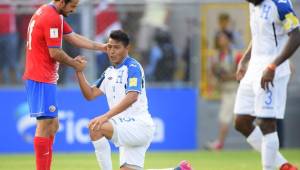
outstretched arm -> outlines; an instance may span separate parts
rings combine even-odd
[[[67,54],[60,48],[50,48],[48,49],[49,51],[50,57],[59,62],[67,65],[72,67],[76,70],[78,71],[83,69],[85,66],[85,64],[79,61],[74,59]]]
[[[92,50],[96,50],[106,52],[106,44],[99,43],[94,41],[90,40],[87,38],[74,32],[73,33],[64,35],[64,39],[71,44],[79,48],[83,48]]]
[[[103,95],[103,93],[100,89],[95,86],[91,86],[88,81],[87,81],[83,72],[76,72],[76,76],[77,76],[80,88],[82,93],[87,100],[92,100],[98,96]]]

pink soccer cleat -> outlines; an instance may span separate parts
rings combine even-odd
[[[184,160],[180,162],[179,166],[174,169],[175,170],[192,170],[192,169],[191,165],[188,161]]]
[[[283,164],[280,168],[280,170],[297,170],[299,169],[295,166],[289,163],[287,163]]]

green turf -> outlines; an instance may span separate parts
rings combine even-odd
[[[164,168],[171,167],[177,164],[181,160],[185,159],[190,161],[192,165],[194,170],[261,170],[260,162],[260,158],[259,154],[255,152],[250,150],[245,151],[234,151],[212,152],[203,151],[191,152],[153,152],[147,153],[145,165],[146,169],[149,168]],[[99,169],[96,162],[94,154],[92,153],[75,154],[56,154],[54,157],[52,170],[97,170]],[[29,154],[25,155],[20,154],[16,155],[0,155],[0,170],[34,170],[34,156]],[[300,167],[300,149],[295,149],[291,150],[283,150],[282,153],[293,163]],[[118,168],[118,155],[113,153],[113,157],[114,169],[117,170]]]

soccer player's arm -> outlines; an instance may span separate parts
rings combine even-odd
[[[44,36],[47,44],[50,56],[51,57],[55,60],[59,62],[67,65],[73,67],[77,67],[79,63],[77,62],[62,50],[62,39],[61,28],[61,18],[59,17],[54,17],[50,19],[48,17],[44,22],[43,28],[44,32]]]
[[[296,16],[290,4],[288,2],[286,3],[281,3],[281,8],[279,8],[280,19],[286,32],[288,33],[289,37],[289,38],[283,50],[279,55],[279,56],[275,58],[275,60],[271,63],[274,67],[278,66],[288,59],[289,58],[290,58],[300,45],[300,25],[299,20]]]
[[[80,88],[81,91],[84,97],[89,101],[94,99],[98,96],[100,96],[104,94],[101,90],[100,87],[105,77],[104,78],[104,74],[98,79],[94,85],[90,85],[88,81],[87,81],[83,72],[76,72],[76,76],[77,76]]]
[[[129,67],[128,71],[128,75],[126,91],[126,96],[115,106],[108,111],[105,115],[108,119],[124,111],[125,110],[138,100],[139,94],[141,93],[143,80],[142,79],[142,74],[140,69],[138,65],[134,64],[131,64]]]
[[[92,50],[97,50],[105,52],[107,51],[106,48],[106,44],[99,43],[91,40],[85,37],[74,32],[72,32],[70,33],[64,34],[63,38],[68,42],[73,45],[79,48],[82,48]],[[68,31],[70,27],[64,20],[64,29],[65,27]]]
[[[248,46],[244,54],[240,60],[240,62],[244,63],[242,64],[247,64],[249,61],[251,57],[252,43],[252,41],[251,41]]]

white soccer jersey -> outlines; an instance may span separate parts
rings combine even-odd
[[[139,96],[136,102],[131,106],[121,113],[115,116],[114,118],[121,116],[132,117],[139,118],[148,123],[152,124],[152,120],[150,115],[148,111],[148,104],[145,87],[145,80],[143,68],[141,66],[136,60],[128,56],[122,61],[122,63],[116,66],[111,66],[106,69],[98,81],[97,79],[96,85],[106,96],[108,103],[109,107],[111,108],[120,102],[125,96],[129,91],[135,91],[139,92]]]
[[[250,2],[250,22],[252,37],[252,45],[251,58],[249,63],[249,67],[244,78],[252,80],[256,77],[261,77],[263,71],[266,67],[269,64],[281,53],[287,42],[288,38],[288,33],[299,26],[299,21],[296,16],[293,10],[290,0],[265,0],[259,5],[255,6]],[[275,79],[290,74],[289,61],[284,61],[276,70],[276,75]]]

